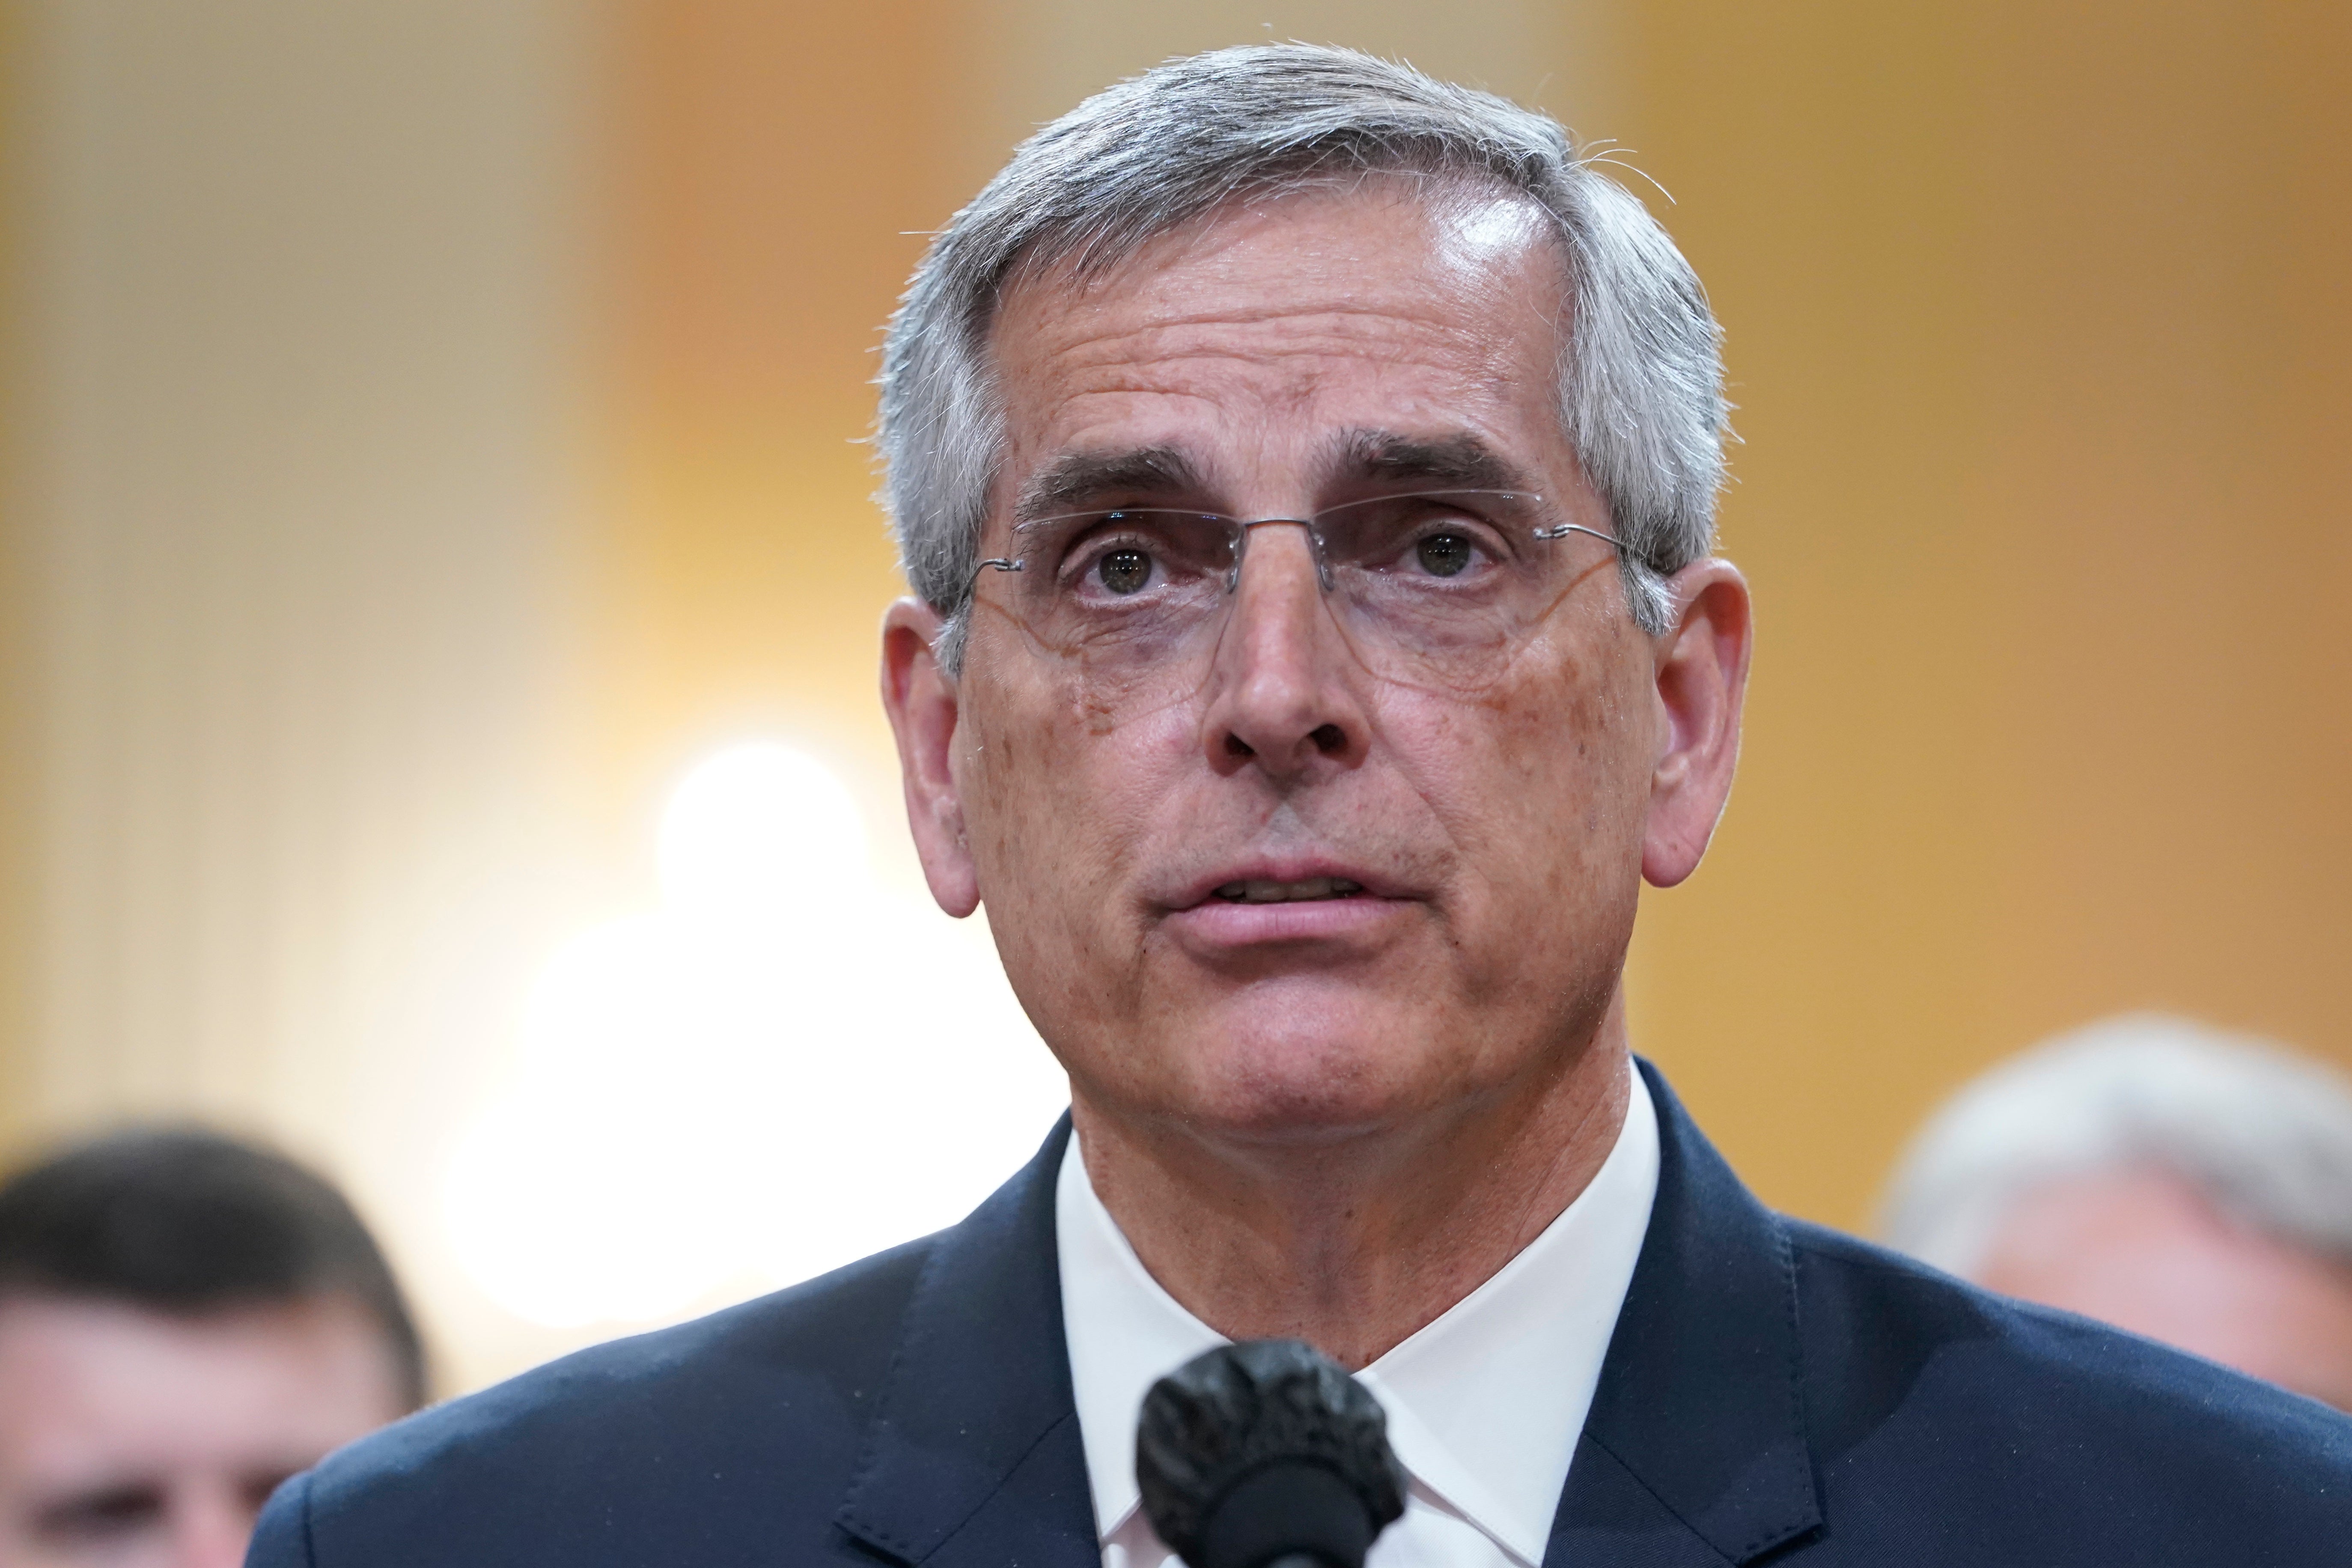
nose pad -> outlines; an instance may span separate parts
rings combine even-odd
[[[1334,580],[1329,565],[1324,539],[1317,524],[1309,519],[1268,518],[1241,523],[1236,531],[1233,565],[1227,575],[1226,589],[1229,595],[1236,593],[1247,558],[1249,543],[1256,529],[1268,527],[1297,527],[1301,531],[1310,551],[1320,591],[1327,595],[1331,591]]]

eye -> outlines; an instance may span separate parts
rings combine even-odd
[[[132,1482],[43,1503],[35,1513],[32,1533],[43,1543],[71,1550],[76,1547],[121,1548],[121,1543],[162,1529],[167,1502],[161,1484],[152,1482]]]
[[[1148,585],[1151,573],[1151,557],[1144,552],[1131,546],[1123,546],[1108,551],[1096,564],[1096,574],[1102,584],[1113,594],[1124,595],[1134,594]]]
[[[1452,577],[1457,575],[1471,564],[1475,546],[1465,535],[1456,532],[1438,532],[1423,536],[1414,546],[1422,568],[1434,577]]]

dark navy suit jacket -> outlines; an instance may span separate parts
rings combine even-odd
[[[1653,1219],[1557,1515],[1546,1563],[1651,1568],[1751,1563],[2022,1568],[2026,1565],[2352,1564],[2352,1420],[2309,1402],[2075,1318],[2005,1301],[1842,1236],[1776,1216],[1752,1199],[1646,1065],[1661,1122],[1663,1164]],[[247,1560],[257,1568],[489,1568],[908,1563],[932,1568],[1098,1568],[1100,1561],[1060,1318],[1053,1200],[1066,1121],[1028,1166],[960,1226],[803,1285],[679,1328],[598,1347],[416,1416],[344,1449],[278,1491]]]

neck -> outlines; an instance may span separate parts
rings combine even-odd
[[[1460,1301],[1517,1255],[1582,1193],[1615,1145],[1629,1103],[1628,1053],[1621,990],[1591,1038],[1538,1082],[1475,1106],[1451,1106],[1338,1143],[1274,1144],[1120,1116],[1076,1094],[1073,1112],[1090,1183],[1148,1270],[1186,1309],[1229,1339],[1300,1338],[1353,1370],[1364,1367]]]

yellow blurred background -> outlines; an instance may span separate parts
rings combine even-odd
[[[661,0],[2,0],[0,660],[0,1155],[125,1116],[202,1115],[269,1134],[348,1181],[417,1286],[453,1392],[573,1344],[790,1277],[801,1254],[700,1270],[684,1300],[620,1290],[658,1222],[605,1215],[643,1171],[692,1190],[697,1144],[770,1128],[782,1145],[863,1118],[877,1152],[907,1132],[835,1058],[900,1010],[986,1022],[992,1079],[1034,1054],[964,932],[919,911],[871,674],[877,618],[898,585],[863,447],[879,326],[923,241],[1027,131],[1095,88],[1176,51],[1275,37],[1358,44],[1538,104],[1626,153],[1724,318],[1740,434],[1723,537],[1757,587],[1761,633],[1742,780],[1709,863],[1688,887],[1648,899],[1634,960],[1635,1036],[1769,1201],[1855,1226],[1903,1137],[1936,1099],[1999,1055],[2109,1010],[2162,1005],[2352,1061],[2336,963],[2352,944],[2351,714],[2352,9],[2289,4],[1742,5],[1725,0],[1406,4]],[[919,986],[868,936],[805,935],[814,982],[743,1005],[797,1035],[772,1116],[755,1068],[609,1022],[686,983],[653,963],[665,804],[696,763],[747,741],[794,746],[848,790],[833,876],[956,956]],[[553,1017],[598,1034],[600,1085],[536,1170],[481,1173],[481,1140],[558,1072]],[[611,1256],[578,1311],[503,1268],[551,1237]],[[766,1200],[724,1224],[783,1232],[839,1204],[781,1163]],[[992,1175],[1043,1131],[1053,1085],[1032,1069],[1009,1134],[965,1152]],[[893,1081],[939,1101],[961,1068],[907,1058]],[[581,1211],[534,1241],[528,1217],[570,1191]]]

